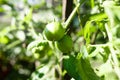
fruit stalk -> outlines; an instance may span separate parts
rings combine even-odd
[[[64,24],[64,28],[66,29],[69,25],[76,13],[80,5],[80,3],[78,3],[74,10],[72,12],[69,17]]]

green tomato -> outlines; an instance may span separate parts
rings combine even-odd
[[[61,52],[66,53],[67,53],[72,50],[73,44],[73,42],[70,36],[66,35],[63,37],[63,38],[55,43],[56,46]]]
[[[57,41],[61,39],[64,35],[64,33],[65,31],[60,22],[52,22],[48,24],[47,25],[45,29],[44,29],[43,33],[46,39],[47,39],[51,41]]]

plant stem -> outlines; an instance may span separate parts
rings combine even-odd
[[[116,74],[117,74],[119,79],[120,79],[120,75],[119,77],[120,71],[119,66],[119,62],[116,55],[115,50],[114,51],[113,46],[110,45],[109,48],[111,52],[112,60],[113,58],[114,66],[113,64]]]
[[[32,35],[33,37],[34,35],[35,40],[36,38],[37,40],[38,36],[32,24],[29,25],[31,29],[30,30],[30,31]]]
[[[117,74],[119,79],[120,79],[120,75],[119,77],[120,71],[119,66],[119,62],[117,58],[116,53],[114,49],[113,44],[112,41],[113,43],[113,37],[111,31],[111,29],[107,26],[109,25],[105,24],[106,31],[108,36],[109,42],[112,43],[112,44],[109,44],[109,51],[110,49],[112,60],[113,58],[114,66],[113,64],[116,74]]]
[[[13,42],[5,47],[4,50],[6,51],[12,48],[21,43],[23,43],[19,40],[17,40]]]
[[[64,24],[64,28],[66,29],[69,25],[76,13],[80,5],[80,3],[78,3],[74,10],[72,12],[69,17]]]
[[[111,42],[112,40],[112,34],[110,30],[111,29],[109,29],[107,24],[105,24],[105,28],[108,36],[109,41]]]
[[[80,29],[83,35],[83,28],[81,22],[80,16],[80,12],[79,7],[77,10],[77,14],[79,23]],[[76,7],[78,3],[78,2],[79,1],[75,0],[76,5],[75,3]]]
[[[94,8],[94,0],[91,0],[91,8]]]

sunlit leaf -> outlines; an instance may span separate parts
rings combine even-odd
[[[117,76],[112,67],[112,63],[111,65],[109,58],[106,63],[102,64],[98,69],[100,71],[97,71],[97,74],[100,76],[104,76],[104,80],[119,80]]]
[[[85,26],[84,29],[84,37],[86,41],[87,44],[90,43],[91,37],[94,32],[96,32],[98,28],[96,22],[94,21],[88,21]]]
[[[107,16],[105,13],[98,13],[100,14],[95,14],[90,17],[90,20],[100,21],[108,17]]]
[[[30,79],[28,80],[56,80],[55,75],[55,68],[50,66],[53,64],[47,64],[43,66],[42,66],[32,73]]]
[[[113,1],[104,1],[103,4],[105,11],[105,12],[110,20],[111,24],[112,28],[113,27],[119,23],[120,21],[120,13],[119,15],[120,11],[120,6],[116,5],[118,4]]]
[[[89,60],[85,58],[83,59],[81,55],[80,57],[81,53],[77,53],[80,54],[76,57],[78,58],[72,57],[74,56],[69,56],[69,58],[68,59],[64,59],[63,63],[64,67],[67,71],[69,75],[77,80],[100,80],[100,78],[96,75],[94,71],[90,65]]]
[[[77,80],[81,80],[80,74],[78,72],[76,68],[78,67],[74,64],[77,63],[75,57],[71,56],[70,55],[68,59],[64,59],[63,61],[63,65],[64,67],[67,71],[67,72],[69,75]]]

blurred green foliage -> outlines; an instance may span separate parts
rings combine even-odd
[[[4,0],[0,0],[0,39],[0,79],[5,80],[10,80],[8,79],[15,80],[25,80],[29,78],[31,74],[35,69],[35,66],[37,66],[36,61],[37,61],[36,57],[39,55],[33,55],[31,52],[27,51],[27,47],[29,43],[36,39],[36,35],[40,35],[38,34],[41,33],[44,28],[45,24],[54,20],[54,19],[58,21],[61,16],[61,10],[62,6],[61,5],[61,1],[55,1],[55,5],[54,6],[52,2],[50,2],[43,0]],[[36,33],[34,31],[35,29]]]

